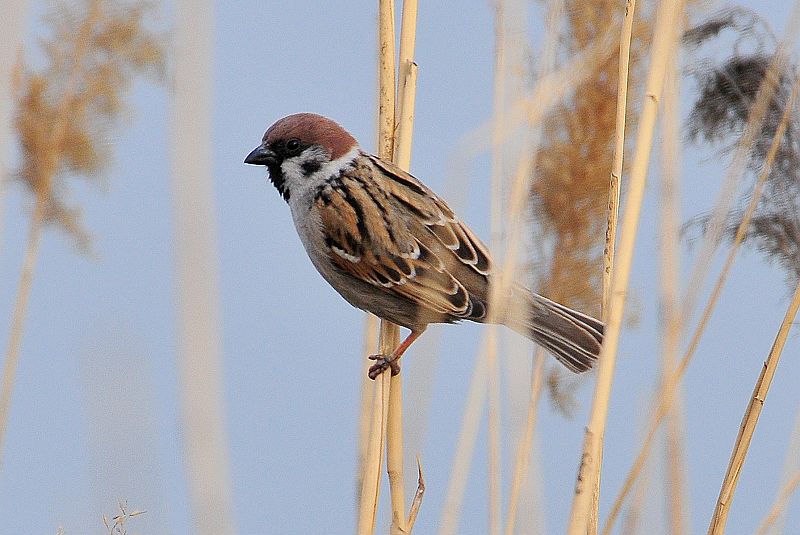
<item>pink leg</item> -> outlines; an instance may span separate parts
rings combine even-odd
[[[375,379],[384,371],[390,367],[392,375],[396,375],[400,372],[399,359],[415,340],[421,336],[425,329],[417,331],[412,331],[397,347],[390,355],[386,356],[380,354],[370,355],[369,359],[377,362],[369,368],[368,375],[371,379]]]

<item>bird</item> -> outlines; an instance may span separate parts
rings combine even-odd
[[[599,356],[605,326],[601,321],[542,296],[515,282],[491,312],[490,286],[498,280],[489,250],[466,224],[427,185],[394,164],[364,150],[349,132],[332,119],[313,113],[297,113],[281,118],[266,130],[259,145],[248,154],[243,163],[267,167],[269,179],[289,207],[297,233],[311,261],[322,277],[350,304],[411,331],[389,355],[370,355],[375,362],[367,373],[372,380],[389,368],[392,374],[400,373],[398,359],[423,333],[429,324],[467,321],[504,324],[549,351],[564,366],[575,373],[588,371]],[[524,314],[510,314],[508,310],[523,310]]]

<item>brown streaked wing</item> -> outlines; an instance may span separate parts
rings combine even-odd
[[[469,313],[470,303],[467,291],[445,268],[444,264],[414,237],[403,219],[381,208],[387,206],[386,193],[372,182],[361,177],[357,172],[343,174],[339,185],[330,184],[320,190],[315,200],[316,209],[320,216],[324,238],[330,260],[341,270],[384,291],[400,296],[439,314],[461,316]]]
[[[386,189],[393,200],[412,215],[416,216],[445,247],[451,250],[458,259],[481,275],[488,275],[492,268],[491,257],[486,247],[472,232],[468,227],[459,220],[445,202],[416,178],[393,164],[371,155],[372,162],[383,171],[388,179]]]

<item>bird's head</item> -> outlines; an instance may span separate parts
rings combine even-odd
[[[311,113],[298,113],[283,118],[274,123],[265,133],[260,144],[243,161],[248,164],[266,166],[269,171],[270,179],[284,198],[289,201],[293,187],[299,186],[322,169],[325,165],[342,157],[358,145],[356,140],[343,128],[335,122],[325,117]]]

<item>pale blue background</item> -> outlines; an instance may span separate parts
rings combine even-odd
[[[316,275],[297,238],[286,207],[260,170],[241,163],[272,121],[295,111],[314,111],[337,119],[371,150],[375,140],[376,2],[219,2],[216,8],[214,151],[227,414],[237,524],[241,533],[348,533],[353,531],[362,313],[350,307]],[[114,512],[117,497],[149,512],[130,526],[133,533],[189,533],[190,527],[181,453],[176,386],[173,235],[166,91],[140,82],[132,93],[132,114],[111,140],[116,160],[103,193],[75,181],[74,199],[81,204],[94,238],[95,259],[79,256],[60,232],[47,232],[42,244],[0,478],[0,534],[53,533],[62,524],[68,534],[101,533],[100,514]],[[748,396],[788,302],[782,274],[749,253],[740,258],[686,379],[690,518],[695,533],[705,530]],[[421,2],[416,60],[420,67],[412,171],[440,191],[461,135],[491,118],[493,12],[489,1],[465,1],[455,10],[452,2]],[[635,452],[658,368],[657,189],[655,180],[648,187],[632,281],[631,305],[641,321],[623,335],[605,450],[603,512],[607,511]],[[435,533],[449,476],[450,466],[481,326],[444,327],[425,440],[421,447],[428,489],[415,532]],[[780,481],[784,457],[800,402],[796,391],[800,372],[798,334],[792,333],[762,416],[730,515],[729,534],[750,534],[771,503]],[[580,410],[568,421],[544,403],[537,431],[547,516],[531,521],[551,533],[562,532],[567,519],[592,383],[584,380],[577,392]],[[0,273],[0,344],[4,347],[26,231],[29,202],[16,186],[6,195]],[[691,215],[710,206],[722,169],[717,158],[689,150],[684,161],[684,212]],[[478,534],[486,531],[485,431],[478,440],[474,477],[470,478],[460,532]],[[473,184],[464,217],[481,237],[488,238],[488,158],[485,153],[471,169]],[[750,1],[781,35],[791,1]],[[27,47],[33,51],[45,2],[32,2]],[[537,36],[541,36],[541,5],[533,3],[530,17]],[[664,532],[656,510],[646,522],[654,534]],[[800,516],[795,505],[787,533],[800,533]],[[409,368],[426,356],[413,351],[404,359]],[[662,492],[654,477],[651,495]],[[514,452],[503,452],[507,467]]]

